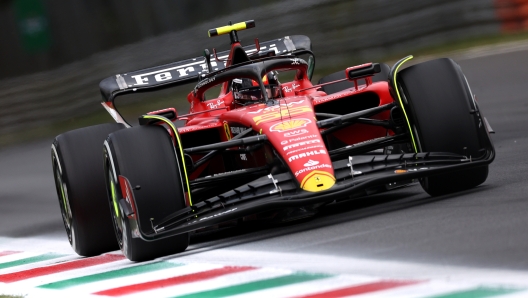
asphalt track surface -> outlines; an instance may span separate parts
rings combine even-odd
[[[191,256],[220,249],[245,252],[296,253],[317,254],[323,256],[370,259],[480,268],[528,270],[528,160],[527,156],[528,98],[526,87],[528,83],[528,50],[501,54],[457,61],[462,67],[485,115],[496,133],[492,138],[498,155],[490,168],[488,180],[480,187],[457,194],[432,198],[417,185],[326,208],[314,219],[289,225],[264,227],[246,226],[191,238],[192,243],[184,255]],[[66,239],[61,220],[53,182],[50,157],[51,138],[17,146],[0,149],[0,237],[47,239]]]

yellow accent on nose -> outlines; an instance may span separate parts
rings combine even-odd
[[[317,192],[329,189],[335,184],[335,177],[331,174],[327,172],[315,170],[311,172],[302,180],[301,184],[301,188],[307,191],[313,192]]]

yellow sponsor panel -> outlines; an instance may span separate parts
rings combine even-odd
[[[270,131],[275,131],[282,132],[295,129],[297,128],[306,127],[311,121],[307,119],[300,118],[298,119],[294,119],[286,121],[276,124],[271,127],[270,126]]]
[[[314,170],[307,175],[301,182],[301,188],[307,191],[313,192],[317,192],[329,189],[335,184],[335,177],[331,174],[327,172]]]
[[[261,115],[254,117],[253,120],[254,120],[256,125],[258,125],[261,123],[279,119],[308,112],[312,112],[312,109],[309,107],[291,107],[287,108],[285,107],[278,110],[278,109],[270,111],[271,112],[265,112]]]

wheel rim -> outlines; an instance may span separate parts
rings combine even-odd
[[[67,186],[64,181],[62,175],[62,168],[59,163],[58,159],[54,151],[52,155],[52,160],[55,182],[56,189],[58,196],[59,204],[63,221],[64,227],[65,227],[68,239],[71,245],[74,245],[74,233],[73,229],[72,220],[73,219],[68,197],[68,191]]]
[[[117,179],[114,175],[114,171],[113,164],[110,159],[110,158],[105,147],[105,171],[107,183],[107,190],[108,194],[109,204],[111,211],[112,220],[118,243],[121,249],[123,249],[123,235],[124,233],[122,219],[121,221],[120,211],[118,203],[119,193],[119,187],[117,183]]]

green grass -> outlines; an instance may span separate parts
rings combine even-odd
[[[27,296],[24,295],[6,295],[0,294],[0,298],[23,298]]]

